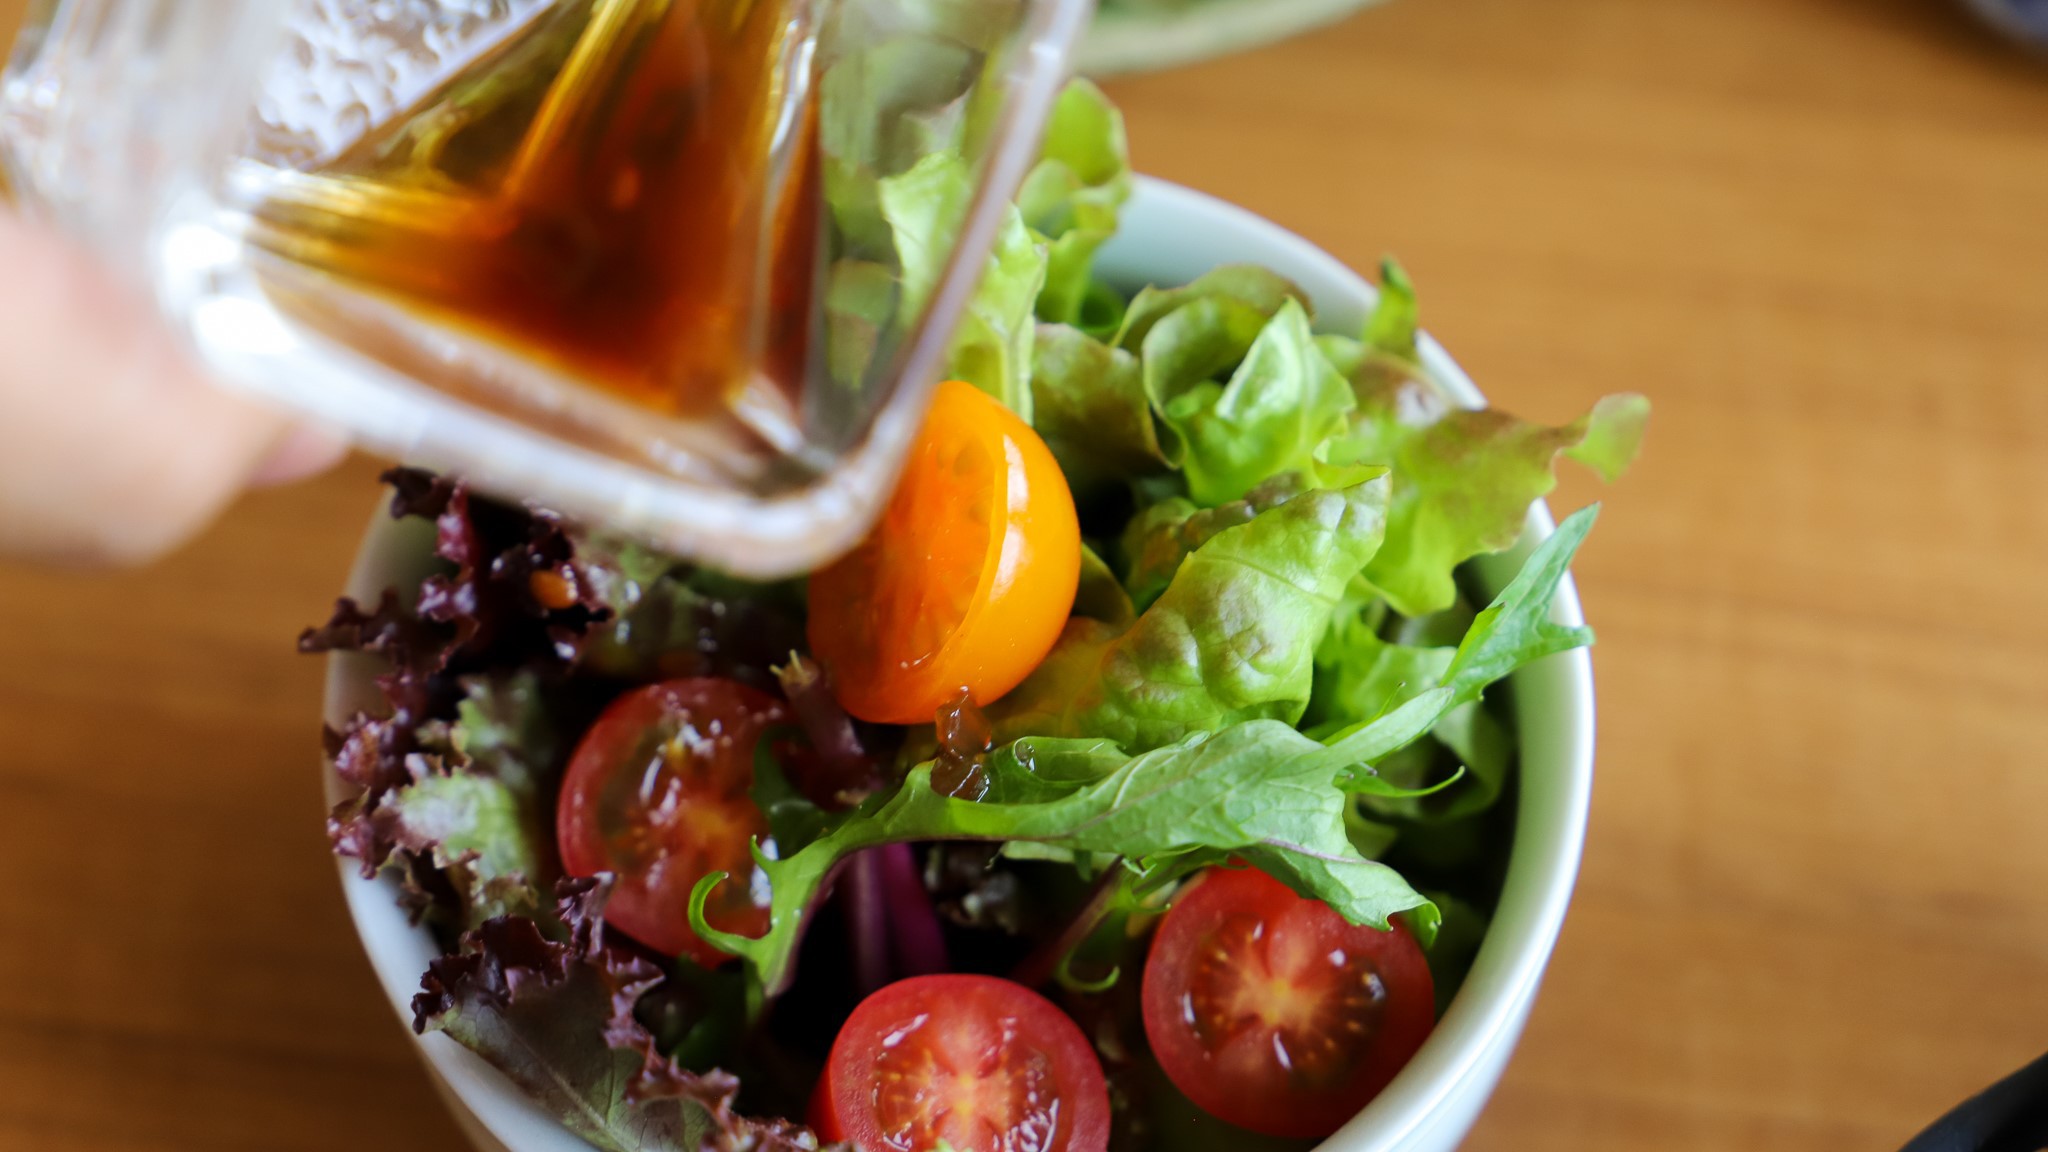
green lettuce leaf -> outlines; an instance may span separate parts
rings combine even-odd
[[[1454,570],[1469,558],[1510,548],[1520,536],[1529,506],[1555,489],[1555,464],[1560,456],[1578,460],[1612,483],[1638,454],[1648,421],[1649,401],[1638,395],[1607,396],[1583,419],[1555,428],[1531,424],[1494,409],[1462,409],[1423,373],[1419,359],[1416,296],[1406,273],[1391,258],[1383,263],[1380,298],[1361,341],[1331,335],[1316,338],[1324,359],[1350,381],[1358,403],[1347,431],[1322,449],[1324,460],[1389,467],[1396,477],[1386,544],[1367,573],[1370,583],[1403,615],[1422,618],[1455,602]]]
[[[1402,267],[1389,257],[1382,261],[1378,299],[1361,338],[1326,333],[1317,337],[1317,344],[1333,367],[1350,380],[1373,382],[1403,379],[1423,372],[1420,356],[1419,308],[1412,284]]]
[[[1257,516],[1278,507],[1313,486],[1306,476],[1290,475],[1272,478],[1251,491],[1244,499],[1206,510],[1184,497],[1170,497],[1147,506],[1128,523],[1121,545],[1127,570],[1124,583],[1139,611],[1149,607],[1169,586],[1186,558],[1221,532],[1250,522]]]
[[[1014,208],[1008,212],[981,282],[956,331],[948,372],[989,392],[1028,420],[1031,411],[1029,385],[1035,302],[1045,277],[1045,255]],[[970,206],[973,190],[972,172],[959,153],[936,152],[926,156],[908,171],[879,182],[880,212],[891,228],[902,279],[898,317],[920,316],[937,291]]]
[[[979,288],[970,299],[956,329],[948,375],[973,384],[996,397],[1028,423],[1033,419],[1032,375],[1037,332],[1035,307],[1048,272],[1048,250],[1033,237],[1014,209],[1007,214]]]
[[[772,889],[771,928],[760,940],[717,932],[703,917],[709,895],[726,877],[710,876],[695,890],[691,923],[707,941],[746,960],[771,996],[788,986],[805,916],[838,863],[857,851],[887,843],[944,840],[1010,841],[1044,845],[1080,855],[1099,853],[1120,856],[1142,873],[1183,872],[1190,864],[1240,856],[1307,896],[1322,899],[1353,922],[1385,928],[1391,916],[1409,911],[1423,940],[1433,935],[1436,913],[1396,872],[1361,855],[1349,836],[1346,796],[1330,784],[1335,777],[1390,742],[1411,740],[1448,701],[1442,691],[1333,746],[1317,743],[1280,721],[1258,720],[1193,735],[1176,744],[1128,758],[1103,741],[1033,739],[989,761],[990,793],[983,801],[954,800],[933,790],[930,764],[918,766],[894,793],[868,803],[824,835],[782,860],[756,853]]]
[[[546,826],[543,792],[564,751],[542,684],[531,671],[465,678],[457,718],[442,737],[423,731],[423,744],[445,747],[446,756],[420,755],[407,761],[413,781],[387,796],[372,817],[391,843],[443,872],[461,905],[459,928],[473,928],[496,916],[532,914],[554,873],[552,836]]]
[[[1313,307],[1304,292],[1290,280],[1267,268],[1249,265],[1223,265],[1178,288],[1147,287],[1132,300],[1114,344],[1129,350],[1143,349],[1154,327],[1171,314],[1199,300],[1220,300],[1238,304],[1269,321],[1291,299],[1306,308]]]
[[[1173,289],[1147,288],[1132,301],[1113,345],[1139,354],[1146,395],[1155,412],[1162,414],[1185,393],[1215,382],[1241,365],[1269,324],[1290,301],[1308,306],[1296,287],[1276,274],[1249,266],[1227,266],[1215,270],[1185,286]],[[1176,430],[1169,425],[1161,438],[1166,458],[1177,466],[1186,452]]]
[[[1327,451],[1333,459],[1391,467],[1396,476],[1386,544],[1367,571],[1367,578],[1403,615],[1422,616],[1448,608],[1456,600],[1455,568],[1472,557],[1509,548],[1519,539],[1530,505],[1555,489],[1555,462],[1561,454],[1585,458],[1607,477],[1617,475],[1635,455],[1647,420],[1648,402],[1637,395],[1603,399],[1586,418],[1558,428],[1530,424],[1500,411],[1457,409],[1432,384],[1416,375],[1384,376],[1355,379],[1360,403],[1349,433]]]
[[[1153,394],[1167,426],[1174,430],[1182,447],[1180,459],[1192,500],[1210,507],[1238,500],[1272,476],[1311,471],[1324,444],[1346,427],[1346,416],[1358,403],[1347,380],[1328,364],[1315,342],[1306,308],[1289,299],[1259,334],[1226,385],[1204,380],[1170,395]],[[1156,328],[1146,343],[1148,358],[1159,335],[1178,319],[1199,313],[1201,304],[1181,309]]]
[[[1590,468],[1609,483],[1616,482],[1636,460],[1646,433],[1651,407],[1647,398],[1636,394],[1617,394],[1602,398],[1582,422],[1585,430],[1580,442],[1564,450],[1566,456]]]
[[[1094,549],[1083,545],[1080,581],[1072,615],[1090,619],[1120,630],[1129,628],[1136,621],[1137,609],[1116,574]]]
[[[1389,480],[1383,476],[1344,489],[1308,491],[1244,523],[1217,533],[1182,562],[1163,595],[1125,632],[1088,620],[1073,620],[1050,656],[1023,685],[988,710],[1000,737],[1069,736],[1106,738],[1131,751],[1145,751],[1250,719],[1299,720],[1311,696],[1314,652],[1346,590],[1380,545]]]
[[[1418,647],[1389,643],[1378,634],[1385,612],[1383,602],[1351,600],[1342,607],[1316,650],[1313,695],[1304,723],[1312,734],[1323,735],[1380,715],[1439,685],[1457,653],[1453,647]]]
[[[1026,180],[1016,200],[1025,222],[1048,247],[1048,275],[1036,305],[1038,318],[1051,324],[1081,324],[1089,298],[1095,254],[1116,233],[1121,209],[1130,196],[1132,185],[1127,139],[1121,113],[1096,86],[1085,80],[1075,80],[1063,91],[1052,112],[1039,164]]]
[[[893,267],[878,262],[848,259],[835,263],[828,278],[825,293],[827,370],[831,378],[847,395],[858,395],[871,369],[893,341],[897,303],[897,276]]]
[[[500,779],[457,770],[423,772],[414,783],[391,794],[378,810],[377,819],[389,822],[393,842],[445,872],[462,903],[462,928],[473,928],[497,916],[531,914],[538,906],[543,866],[533,804]]]
[[[1109,485],[1136,477],[1163,473],[1168,469],[1137,357],[1126,351],[1103,343],[1074,328],[1062,325],[1041,325],[1037,328],[1033,385],[1035,427],[1054,454],[1079,500]]]
[[[1273,318],[1269,314],[1241,301],[1219,297],[1198,299],[1178,308],[1152,325],[1140,350],[1140,367],[1146,395],[1154,411],[1162,417],[1161,442],[1168,460],[1178,468],[1188,453],[1177,426],[1165,416],[1183,396],[1200,389],[1221,389],[1217,381],[1241,365]]]
[[[930,154],[958,151],[958,140],[949,138],[948,125],[958,124],[959,106],[975,73],[972,53],[963,46],[900,35],[846,56],[828,69],[821,82],[819,130],[825,198],[850,257],[872,261],[887,260],[894,255],[894,239],[878,198],[882,180],[905,173]]]
[[[534,673],[523,670],[507,674],[464,678],[464,695],[450,734],[452,748],[468,762],[473,771],[481,771],[499,780],[524,799],[536,795],[566,750],[542,685]]]
[[[1403,268],[1390,257],[1382,261],[1379,300],[1367,323],[1364,345],[1372,351],[1411,363],[1419,363],[1419,308],[1413,285]]]
[[[1116,231],[1120,208],[1130,194],[1131,180],[1120,112],[1090,83],[1077,80],[1063,92],[1054,109],[1041,158],[1006,216],[979,285],[956,329],[947,374],[985,389],[1028,421],[1033,417],[1032,376],[1038,317],[1064,323],[1079,322],[1088,298],[1094,254]],[[941,133],[926,133],[910,145],[925,152],[910,168],[877,181],[876,210],[890,232],[902,282],[893,309],[885,307],[882,278],[834,276],[832,349],[841,375],[848,375],[878,343],[869,339],[874,315],[917,316],[927,307],[945,271],[974,194],[974,175],[957,141]]]

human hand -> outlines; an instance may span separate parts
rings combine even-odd
[[[242,490],[304,479],[340,461],[347,447],[340,437],[295,425],[281,413],[214,387],[137,291],[62,239],[0,209],[0,557],[95,565],[145,563],[171,550],[201,529]]]

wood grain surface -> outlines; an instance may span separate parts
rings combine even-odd
[[[1613,389],[1650,392],[1659,407],[1645,464],[1611,495],[1570,481],[1562,502],[1608,501],[1578,575],[1600,637],[1600,781],[1579,896],[1524,1044],[1469,1146],[1478,1150],[1891,1149],[1954,1101],[2048,1048],[2048,565],[2048,67],[2003,48],[1941,0],[1403,0],[1324,34],[1196,70],[1117,83],[1142,167],[1268,214],[1361,266],[1396,250],[1424,289],[1427,322],[1501,406],[1556,420]],[[302,489],[250,496],[201,541],[155,569],[102,577],[0,568],[0,1148],[69,1152],[175,1149],[453,1149],[458,1145],[350,933],[321,831],[316,739],[320,665],[291,654],[295,629],[323,614],[373,500],[374,464],[360,460]]]

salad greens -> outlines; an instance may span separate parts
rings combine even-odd
[[[1350,383],[1329,363],[1315,343],[1306,309],[1291,298],[1261,327],[1249,347],[1240,353],[1229,342],[1206,349],[1217,358],[1239,362],[1227,385],[1214,382],[1208,363],[1177,362],[1174,373],[1147,374],[1148,392],[1172,433],[1192,501],[1208,507],[1241,499],[1271,476],[1314,472],[1358,403]],[[1207,310],[1223,303],[1211,301],[1178,310],[1152,329],[1145,342],[1147,362],[1159,362],[1153,347],[1169,345],[1168,337],[1189,338],[1186,321],[1207,322]],[[1257,314],[1245,310],[1225,323]]]
[[[502,1069],[579,1135],[612,1152],[815,1148],[798,1125],[746,1120],[734,1109],[739,1083],[713,1066],[745,1065],[751,1105],[797,1115],[806,1086],[780,1086],[789,1061],[733,1037],[772,1019],[779,999],[801,993],[799,958],[835,897],[834,879],[881,846],[931,845],[926,881],[963,931],[999,942],[1094,881],[1113,928],[1077,921],[1073,941],[1105,970],[1181,880],[1206,867],[1244,861],[1356,923],[1384,928],[1398,915],[1426,945],[1446,996],[1483,935],[1506,847],[1501,801],[1514,787],[1515,734],[1486,692],[1527,664],[1591,642],[1591,632],[1552,621],[1552,602],[1597,510],[1567,517],[1502,593],[1476,613],[1461,594],[1460,566],[1516,544],[1563,457],[1613,480],[1635,457],[1648,416],[1642,397],[1610,397],[1561,428],[1461,406],[1429,377],[1413,285],[1387,262],[1378,308],[1355,336],[1321,331],[1302,291],[1272,271],[1242,265],[1126,297],[1092,275],[1132,186],[1121,116],[1097,89],[1078,81],[1058,103],[1041,162],[1025,184],[954,344],[952,369],[1034,423],[1071,482],[1087,538],[1075,613],[1050,655],[1021,686],[977,715],[906,731],[852,723],[804,656],[803,599],[792,586],[749,586],[537,513],[472,497],[460,483],[411,470],[393,472],[394,515],[433,522],[439,569],[410,600],[395,591],[370,608],[347,601],[301,648],[380,655],[388,708],[327,734],[334,769],[356,794],[329,819],[336,851],[400,878],[406,903],[445,943],[416,1003],[417,1027],[442,1031]],[[606,884],[563,879],[554,844],[554,791],[577,733],[627,687],[689,675],[733,678],[789,701],[793,732],[761,747],[752,794],[772,834],[754,849],[771,916],[758,939],[713,929],[705,909],[723,874],[698,884],[688,914],[698,936],[744,961],[738,973],[656,964],[602,938]],[[901,120],[893,135],[866,116],[824,123],[827,200],[846,240],[828,284],[826,349],[835,379],[852,388],[894,341],[892,292],[931,293],[972,185],[958,149],[978,115],[926,69],[880,51],[841,63],[824,86]],[[1115,979],[1079,980],[1071,952],[1052,958],[1070,997],[1115,997]],[[968,842],[987,845],[964,883],[941,875]]]
[[[1442,689],[1330,746],[1315,742],[1286,724],[1264,719],[1194,734],[1177,744],[1132,758],[1101,739],[1019,740],[1007,746],[987,764],[989,793],[979,800],[954,799],[933,789],[931,764],[915,767],[896,790],[837,820],[832,828],[785,860],[763,854],[757,861],[774,891],[770,935],[755,941],[716,931],[704,919],[704,902],[726,875],[707,876],[692,900],[691,921],[701,937],[748,961],[769,996],[786,991],[806,914],[835,867],[857,851],[891,843],[976,840],[1043,845],[1071,853],[1121,856],[1142,876],[1166,870],[1183,875],[1191,854],[1207,865],[1236,855],[1324,899],[1355,922],[1385,927],[1393,914],[1427,906],[1394,871],[1360,856],[1346,835],[1344,793],[1332,785],[1340,771],[1416,738],[1448,705],[1452,692]],[[1380,791],[1381,782],[1367,773],[1346,781],[1346,786]],[[1434,934],[1434,910],[1418,916],[1418,936]]]
[[[1123,633],[1091,619],[1075,621],[1036,673],[990,711],[999,735],[1097,736],[1139,753],[1203,732],[1262,717],[1297,722],[1310,698],[1314,650],[1341,596],[1381,544],[1390,483],[1385,475],[1349,487],[1309,491],[1214,537],[1186,557],[1163,594]]]

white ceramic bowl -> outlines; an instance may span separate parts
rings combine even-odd
[[[1591,662],[1583,650],[1531,665],[1515,675],[1513,697],[1521,739],[1521,781],[1515,841],[1498,911],[1466,982],[1424,1048],[1380,1097],[1321,1148],[1320,1152],[1447,1152],[1459,1144],[1493,1089],[1521,1032],[1564,919],[1580,860],[1590,799],[1594,725]],[[1368,283],[1313,245],[1240,209],[1176,186],[1145,179],[1127,214],[1123,233],[1103,254],[1102,272],[1113,282],[1130,285],[1183,283],[1222,263],[1255,262],[1277,269],[1306,288],[1318,305],[1320,326],[1349,332],[1360,328],[1376,294]],[[419,1038],[423,1057],[456,1117],[484,1152],[586,1152],[589,1147],[528,1101],[496,1071],[445,1036]],[[409,926],[397,905],[395,883],[363,880],[346,860],[340,870],[346,898],[369,958],[400,1019],[410,1022],[409,1002],[436,948],[426,931]],[[429,562],[430,526],[394,523],[379,511],[349,581],[349,594],[370,602],[388,585],[415,585]],[[342,654],[330,664],[326,704],[327,722],[339,725],[358,708],[375,704],[374,661]],[[1478,406],[1482,395],[1440,346],[1425,337],[1421,353],[1432,376],[1464,400]],[[1510,579],[1533,543],[1554,529],[1546,509],[1537,507],[1520,551],[1483,562],[1481,575],[1496,588]],[[1554,607],[1556,619],[1574,625],[1584,622],[1575,589],[1567,580]]]

